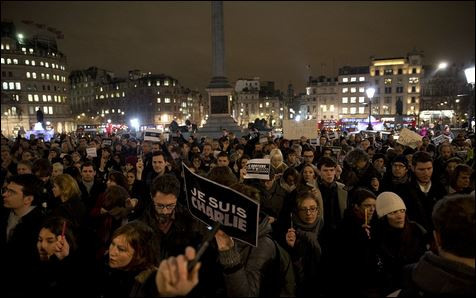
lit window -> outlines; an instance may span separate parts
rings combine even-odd
[[[164,103],[170,103],[171,102],[170,98],[166,98],[168,97],[164,98]]]
[[[350,99],[350,103],[356,103],[356,97],[351,97]]]
[[[31,76],[30,72],[26,72],[26,78],[30,78]]]
[[[28,101],[31,102],[33,101],[33,97],[32,94],[28,94]]]
[[[8,44],[7,43],[5,47],[7,51],[8,50],[10,49],[10,45]]]
[[[356,112],[356,107],[351,107],[350,110],[350,114],[355,114]]]
[[[261,102],[259,105],[259,108],[262,108],[263,107]]]
[[[161,98],[157,98],[157,103],[161,103]]]
[[[342,99],[342,103],[348,103],[348,97],[343,97]]]
[[[419,78],[417,77],[410,77],[409,79],[409,83],[412,84],[417,84],[419,82]]]
[[[351,93],[355,93],[357,89],[354,87],[351,88]]]
[[[103,88],[101,86],[100,88],[100,92],[103,92]]]
[[[269,107],[269,102],[266,102],[266,107]]]
[[[112,109],[112,113],[115,113],[115,109]]]
[[[32,78],[34,79],[38,78],[37,77],[35,72],[32,72]]]
[[[50,75],[48,74],[46,74],[46,79],[49,80],[50,79]]]
[[[54,102],[57,102],[57,98],[58,99],[56,95],[54,95],[53,99],[54,97]]]
[[[122,92],[122,97],[125,97],[125,92]]]
[[[15,86],[14,82],[9,82],[9,88],[10,90],[14,90]]]
[[[365,92],[365,88],[363,87],[359,87],[359,91],[360,93],[364,93]]]
[[[29,60],[25,60],[25,64],[28,65],[30,64],[30,61]]]
[[[11,59],[9,58],[7,58],[7,64],[11,64]]]
[[[2,89],[4,90],[8,90],[8,83],[7,82],[3,82],[2,85]]]
[[[348,82],[348,78],[347,77],[343,77],[345,78],[342,78],[342,82]]]
[[[349,108],[345,107],[343,108],[342,109],[342,113],[347,114],[348,113],[348,109]]]
[[[15,82],[15,89],[17,90],[21,90],[21,83],[19,82]]]
[[[363,114],[364,113],[364,109],[366,108],[363,107],[359,107],[359,114]]]
[[[118,113],[121,113],[121,111],[122,110],[118,109]]]
[[[359,97],[359,103],[363,103],[365,98],[363,97]]]
[[[329,107],[330,112],[334,112],[334,105],[330,105],[330,109]]]
[[[31,63],[32,66],[35,66],[36,64],[35,60],[32,60]]]
[[[156,86],[160,86],[160,81],[156,81]]]
[[[1,64],[5,64],[5,59],[3,58],[1,58]]]
[[[47,107],[49,108],[49,114],[53,114],[53,107],[51,106]]]
[[[40,66],[44,66],[44,62],[42,61],[40,61]]]
[[[4,48],[4,45],[2,43],[1,45],[1,50],[5,49]]]
[[[37,102],[39,101],[39,97],[36,93],[34,96],[34,101]]]
[[[42,99],[44,103],[45,102],[47,101],[47,96],[46,95],[42,95]]]
[[[48,95],[47,98],[48,98],[48,102],[51,102],[52,100],[52,99],[51,95]]]
[[[321,109],[323,112],[327,112],[327,105],[321,105]]]
[[[43,73],[41,73],[41,79],[45,79],[45,74]]]
[[[151,82],[149,80],[148,82],[148,86],[151,86]]]
[[[30,53],[33,53],[34,51],[31,47],[29,50]]]
[[[348,88],[343,88],[342,91],[342,93],[347,93],[348,92]]]
[[[18,59],[13,59],[13,63],[16,64],[18,64]]]
[[[356,82],[357,80],[357,78],[355,77],[351,77],[351,82]]]
[[[169,81],[167,80],[164,81],[164,86],[169,86]]]
[[[365,81],[365,77],[359,77],[359,82],[361,82]]]
[[[48,68],[49,67],[49,63],[47,62],[45,62],[45,67]]]

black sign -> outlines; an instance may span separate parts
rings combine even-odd
[[[258,228],[259,203],[240,193],[232,189],[197,175],[182,163],[184,173],[186,194],[188,209],[194,217],[208,225],[213,226],[215,222],[220,222],[222,230],[231,237],[235,238],[251,245],[257,246]]]

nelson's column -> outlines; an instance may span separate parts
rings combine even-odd
[[[231,115],[232,101],[232,91],[233,89],[225,75],[224,64],[224,59],[225,55],[224,50],[223,1],[212,1],[212,57],[213,63],[212,74],[212,78],[207,88],[209,100],[209,116],[207,122],[198,132],[201,137],[207,137],[218,138],[223,136],[223,129],[233,133],[239,138],[242,134],[241,129]]]

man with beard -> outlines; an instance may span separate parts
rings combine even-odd
[[[198,222],[194,220],[184,207],[177,201],[180,194],[180,182],[174,175],[166,174],[154,179],[150,188],[152,201],[147,206],[143,216],[140,219],[150,226],[155,231],[157,236],[154,240],[159,242],[160,252],[159,260],[163,260],[167,258],[178,254],[188,246],[192,246],[196,247],[200,244],[202,237],[199,230],[201,226]]]

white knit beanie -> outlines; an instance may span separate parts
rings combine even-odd
[[[379,195],[378,196],[376,202],[376,211],[379,218],[381,218],[386,215],[392,212],[403,209],[406,210],[406,207],[402,199],[396,194],[392,192],[384,192]]]

